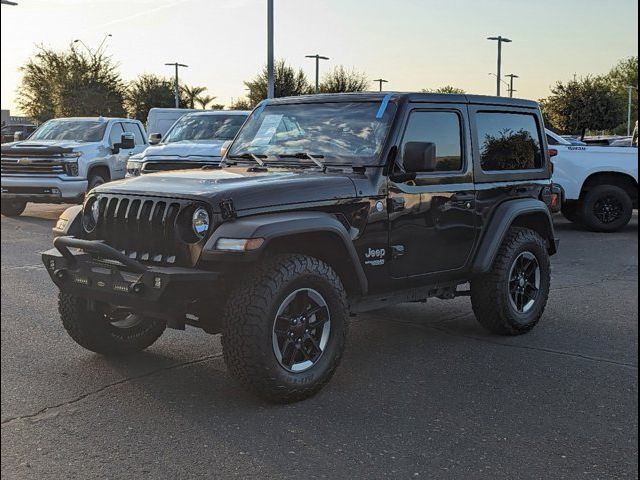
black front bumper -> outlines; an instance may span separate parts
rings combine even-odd
[[[53,281],[62,292],[120,307],[128,308],[138,313],[168,319],[184,314],[186,301],[194,296],[200,289],[207,290],[220,275],[216,272],[176,267],[147,266],[128,257],[102,242],[77,239],[73,237],[59,237],[54,240],[55,248],[42,253],[42,260]]]

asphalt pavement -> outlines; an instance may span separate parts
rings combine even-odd
[[[2,358],[2,428],[1,471],[3,479],[348,479],[485,478],[489,479],[638,478],[638,215],[623,232],[612,234],[587,233],[559,218],[557,224],[561,252],[553,258],[553,283],[549,304],[541,323],[528,335],[511,339],[489,335],[476,323],[467,298],[397,306],[354,318],[344,361],[329,385],[314,398],[294,405],[274,406],[258,400],[233,383],[221,357],[220,338],[192,329],[182,332],[168,330],[150,350],[126,359],[108,359],[83,350],[66,335],[59,321],[56,302],[57,292],[40,263],[39,252],[51,247],[50,229],[64,206],[30,206],[21,218],[2,218],[1,244]]]

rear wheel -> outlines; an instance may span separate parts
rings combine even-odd
[[[550,286],[550,261],[544,240],[533,230],[517,227],[510,230],[495,259],[491,271],[474,279],[471,283],[471,299],[474,312],[479,322],[491,332],[502,335],[518,335],[530,331],[540,320],[547,302]]]
[[[86,300],[75,296],[59,293],[59,310],[64,327],[75,342],[86,349],[104,355],[124,355],[141,351],[152,345],[159,338],[166,328],[165,321],[141,316],[129,311],[117,310],[107,313],[103,313],[89,309]]]
[[[231,295],[226,310],[223,337],[223,349],[225,361],[231,373],[250,389],[268,400],[282,403],[302,400],[315,394],[329,381],[341,359],[346,339],[348,314],[346,296],[340,279],[330,266],[316,258],[300,255],[280,255],[260,266]]]
[[[563,205],[561,211],[564,217],[568,220],[574,223],[582,223],[582,220],[578,203],[574,201],[572,202],[568,202]]]
[[[613,232],[625,227],[632,218],[633,210],[633,201],[625,190],[617,186],[611,185],[601,185],[595,187],[587,192],[582,202],[581,215],[584,220],[585,225],[592,230],[602,232]]]
[[[27,202],[20,200],[11,200],[7,199],[1,201],[1,211],[2,215],[9,217],[13,217],[18,216],[22,214],[26,208]]]

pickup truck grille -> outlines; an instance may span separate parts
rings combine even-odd
[[[143,263],[171,265],[191,266],[192,261],[191,250],[197,246],[184,240],[181,230],[189,232],[191,215],[186,211],[194,208],[194,201],[107,194],[100,194],[95,201],[99,202],[99,220],[89,238],[101,240],[130,257]],[[92,199],[85,203],[85,215],[90,215],[89,211]],[[181,222],[186,219],[190,222]]]
[[[46,175],[53,176],[67,173],[67,162],[64,162],[61,157],[50,157],[52,156],[43,157],[3,154],[1,158],[1,171],[2,175],[20,174],[39,175]]]

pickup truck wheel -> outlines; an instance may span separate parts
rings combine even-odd
[[[107,183],[107,180],[100,174],[94,174],[89,178],[88,187],[88,191],[90,191],[95,188],[105,183]]]
[[[582,210],[581,214],[586,226],[592,230],[600,232],[613,232],[619,230],[627,225],[632,218],[633,208],[633,203],[627,192],[618,186],[610,185],[601,185],[595,187],[587,192],[582,202]]]
[[[286,403],[303,400],[317,393],[331,378],[341,359],[346,341],[348,310],[345,291],[339,277],[331,267],[316,258],[300,255],[279,255],[261,265],[235,289],[227,304],[223,337],[223,350],[225,361],[231,373],[250,389],[267,400],[279,403]]]
[[[128,312],[117,312],[108,315],[87,309],[87,302],[82,298],[66,294],[59,293],[59,310],[64,327],[74,341],[86,349],[104,355],[125,355],[141,351],[152,345],[159,338],[166,328],[166,323],[162,320],[145,317]]]
[[[9,217],[13,217],[18,216],[22,214],[26,208],[27,202],[19,200],[3,200],[1,203],[1,211],[2,215]]]
[[[502,335],[519,335],[530,331],[539,321],[547,303],[550,286],[550,261],[544,240],[533,230],[517,227],[509,231],[494,261],[491,271],[474,279],[471,283],[471,299],[474,312],[479,322],[491,332]]]

